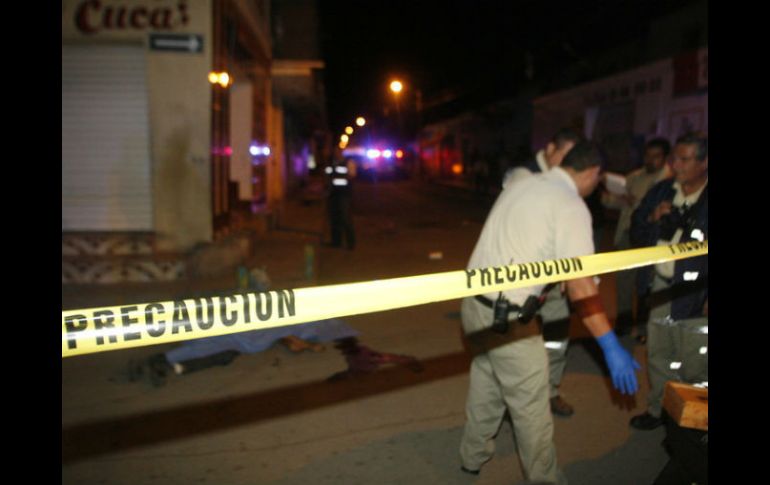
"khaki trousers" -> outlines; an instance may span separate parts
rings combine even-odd
[[[651,298],[651,306],[648,330],[647,350],[648,358],[648,373],[650,384],[650,391],[648,395],[648,412],[655,417],[661,416],[663,395],[666,382],[670,380],[694,384],[708,381],[708,317],[674,320],[670,319],[671,301],[664,298],[657,299],[653,294]],[[656,276],[653,285],[653,292],[663,292],[668,286],[663,280]]]
[[[549,368],[549,398],[559,396],[559,388],[566,366],[569,341],[569,324],[570,312],[566,297],[561,294],[560,284],[550,290],[540,311],[543,322]]]
[[[499,429],[506,410],[510,415],[518,451],[526,478],[530,481],[563,485],[567,483],[566,478],[558,467],[553,439],[553,424],[549,403],[548,378],[548,363],[542,336],[538,335],[515,341],[475,357],[472,362],[470,372],[470,384],[466,406],[466,422],[460,446],[460,454],[463,466],[468,469],[477,470],[494,455],[494,439]],[[464,331],[477,331],[485,325],[491,324],[491,310],[472,299],[466,298],[461,305]]]

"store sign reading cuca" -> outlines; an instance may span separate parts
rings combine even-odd
[[[157,5],[151,6],[139,4],[128,5],[117,3],[108,3],[102,0],[85,0],[76,6],[74,14],[75,24],[78,30],[86,34],[94,34],[104,31],[147,30],[171,30],[178,27],[187,25],[189,18],[186,0],[182,0],[173,5]]]

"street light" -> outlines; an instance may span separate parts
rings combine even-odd
[[[211,71],[208,76],[208,79],[211,84],[218,84],[225,88],[232,84],[232,79],[227,72],[215,72]]]
[[[422,91],[417,87],[412,84],[410,90],[414,92],[415,102],[415,107],[417,127],[417,165],[418,176],[420,176],[422,160],[422,145],[420,137],[420,129],[422,125],[422,116],[423,106]],[[389,88],[394,95],[398,119],[399,131],[403,139],[404,136],[404,130],[402,117],[400,107],[400,94],[404,88],[404,84],[399,79],[394,79],[389,83]]]
[[[359,116],[356,120],[356,124],[357,126],[362,127],[366,124],[366,120],[362,117]]]
[[[347,126],[345,129],[345,133],[348,135],[352,135],[354,131],[354,130],[351,126]]]
[[[400,94],[404,87],[403,83],[397,79],[395,79],[390,82],[389,87],[390,91],[394,94],[395,105],[396,109],[399,138],[403,141],[405,137],[402,116],[400,106]]]

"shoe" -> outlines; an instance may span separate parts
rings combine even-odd
[[[647,412],[636,416],[634,416],[630,421],[630,425],[634,428],[641,430],[651,430],[656,428],[662,425],[664,421],[660,418],[654,416]]]
[[[163,354],[155,354],[148,359],[147,364],[147,376],[151,385],[154,387],[163,387],[166,383],[166,379],[169,374],[173,372],[173,368],[169,362],[168,362]]]
[[[574,414],[574,409],[572,406],[559,396],[556,396],[550,399],[550,405],[552,413],[556,415],[564,417],[568,417]]]
[[[461,471],[462,471],[469,474],[475,475],[479,475],[480,471],[481,470],[470,470],[463,466],[461,466]]]

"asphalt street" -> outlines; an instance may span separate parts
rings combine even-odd
[[[175,347],[171,344],[72,357],[62,360],[62,484],[70,484],[428,484],[509,484],[523,481],[510,426],[504,423],[496,439],[497,453],[476,478],[459,471],[458,446],[462,430],[470,362],[459,337],[459,300],[344,318],[360,332],[362,344],[379,351],[416,356],[425,368],[419,374],[403,366],[388,365],[362,378],[327,383],[326,378],[346,368],[342,355],[328,343],[322,352],[292,353],[280,344],[258,354],[240,356],[232,364],[172,379],[158,389],[145,382],[128,382],[127,363]],[[460,190],[405,181],[356,184],[354,215],[358,243],[354,252],[319,245],[326,230],[323,203],[285,202],[276,229],[258,240],[252,260],[268,272],[276,288],[348,282],[464,269],[492,200]],[[647,385],[644,371],[640,372],[641,391],[633,398],[623,398],[612,390],[597,348],[577,322],[573,322],[568,363],[561,392],[576,409],[574,417],[555,419],[555,439],[559,462],[572,485],[615,484],[650,484],[668,459],[662,446],[663,430],[637,431],[628,426],[628,419],[643,410]],[[165,284],[62,287],[63,308],[164,300],[206,291],[227,291],[236,287],[235,274],[218,279]],[[605,274],[599,287],[609,315],[614,318],[614,276]],[[305,246],[315,247],[316,272],[310,282],[305,272]],[[644,346],[626,344],[644,368]]]

